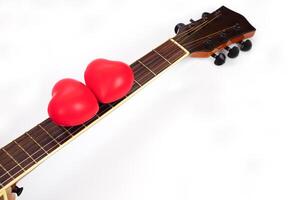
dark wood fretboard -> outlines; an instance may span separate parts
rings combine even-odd
[[[12,142],[0,149],[0,189],[12,184],[28,173],[31,169],[39,164],[52,153],[60,148],[77,135],[83,130],[131,95],[175,62],[188,54],[173,41],[169,40],[164,43],[141,58],[132,64],[131,66],[133,70],[135,78],[134,84],[128,95],[119,101],[109,104],[100,104],[100,110],[95,117],[80,126],[68,127],[62,127],[55,124],[49,118],[39,124]]]

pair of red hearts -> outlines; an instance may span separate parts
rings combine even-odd
[[[57,124],[63,126],[74,126],[82,124],[96,115],[99,110],[99,106],[98,102],[105,103],[111,103],[123,97],[129,92],[133,84],[134,77],[131,68],[126,64],[121,62],[102,59],[96,59],[88,65],[84,75],[86,85],[74,79],[63,79],[56,83],[52,91],[52,98],[48,106],[48,113],[51,119]]]

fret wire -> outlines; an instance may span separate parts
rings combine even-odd
[[[1,179],[4,175],[8,174],[12,174],[10,172],[16,168],[17,167],[22,167],[20,168],[21,170],[21,171],[17,171],[16,174],[20,173],[18,172],[25,171],[26,171],[25,168],[33,163],[32,162],[34,163],[32,164],[36,163],[35,160],[32,160],[31,162],[24,166],[26,167],[24,168],[19,165],[16,165],[9,170],[7,170],[5,174],[4,174],[0,177]],[[21,164],[29,159],[29,157],[25,159],[21,162],[19,163]]]
[[[166,60],[161,57],[156,53],[152,51],[155,56],[155,59],[154,59],[150,57],[144,57],[141,59],[139,60],[142,60],[144,64],[153,71],[157,74],[164,70],[166,68],[170,66],[170,65]],[[163,45],[159,47],[157,48],[159,48],[163,46]]]
[[[150,59],[150,64],[155,63],[157,63],[158,60],[159,62],[159,57],[155,57],[157,56],[157,53],[156,53],[152,51],[150,52],[145,56],[138,60],[142,61],[142,63],[153,72],[156,74],[148,65],[141,60],[147,59],[148,61],[146,62],[149,62]],[[173,47],[172,46],[174,47],[174,44],[169,42],[168,40],[167,42],[166,42],[158,47],[156,48],[164,47],[162,46],[167,46],[168,50],[169,49],[168,51],[170,51],[170,49],[173,49],[169,47]],[[155,69],[163,67],[161,65],[161,63],[158,63],[159,64],[154,64],[155,68]],[[163,60],[165,61],[164,58]]]
[[[135,84],[136,83],[141,87],[142,86],[138,81],[134,79]]]
[[[154,49],[153,52],[157,53],[157,54],[163,58],[164,60],[170,64],[172,64],[172,63],[159,53]]]
[[[144,85],[148,82],[153,78],[156,77],[151,73],[147,74],[149,73],[145,74],[144,75],[143,77],[142,75],[140,80],[139,80],[142,84],[143,85]]]
[[[151,51],[150,52],[138,60],[142,61],[143,64],[146,65],[147,68],[151,69],[151,71],[155,73],[156,74],[157,74],[154,70],[149,67],[147,63],[144,62],[145,59],[148,63],[150,60],[150,64],[156,63],[158,64],[154,64],[156,70],[157,67],[161,67],[160,65],[163,63],[157,63],[157,61],[159,62],[160,57],[156,57],[158,56],[155,52]],[[170,44],[168,42],[167,40],[167,42],[163,44],[156,48],[159,48],[165,45],[166,43],[169,49],[170,48]],[[162,59],[162,60],[166,61],[163,59]]]
[[[150,80],[154,77],[156,76],[154,75],[148,70],[144,69],[144,70],[140,68],[138,69],[141,69],[134,72],[134,73],[137,81],[143,85],[145,84],[144,80],[148,79]]]
[[[18,146],[19,146],[19,148],[23,150],[24,153],[25,151],[25,155],[26,154],[36,163],[37,163],[33,157],[19,144],[14,140],[13,142]]]
[[[178,57],[182,57],[183,56],[187,53],[184,51],[171,41],[169,41],[170,45],[172,45],[173,48],[171,49],[170,50],[168,46],[162,46],[157,48],[156,51],[159,52],[167,52],[165,53],[164,53],[164,57],[169,60],[169,61],[174,63],[178,59],[177,55],[179,52],[181,56]],[[173,60],[170,56],[170,55],[175,56]]]
[[[144,61],[144,64],[152,68],[153,71],[158,74],[168,67],[170,66],[165,60],[159,57],[157,59],[147,60]],[[159,60],[160,59],[162,60]],[[161,62],[162,61],[164,62]]]
[[[155,76],[158,74],[155,73],[142,62],[143,61],[138,60],[139,63],[147,69]]]
[[[27,134],[34,142],[35,143],[47,154],[49,153],[36,141],[34,141],[36,140],[32,137],[26,132],[25,134]]]
[[[146,78],[148,78],[150,74],[150,79],[151,79],[156,75],[152,76],[154,75],[150,72],[152,71],[146,70],[143,68],[138,66],[141,65],[139,62],[134,62],[136,63],[132,64],[132,66],[134,74],[135,79],[139,81],[139,83]],[[142,85],[144,85],[143,81],[141,84]],[[137,65],[138,64],[140,65]]]
[[[57,126],[56,123],[55,125],[49,117],[48,119],[41,123],[39,124],[42,125],[44,129],[48,131],[48,132],[52,137],[55,140],[59,143],[62,144],[67,140],[73,137],[73,136],[66,128],[61,126]],[[46,144],[43,145],[46,147],[48,147],[51,143],[52,145],[52,141],[51,141]],[[53,149],[51,148],[48,151]]]
[[[50,145],[58,146],[60,145],[56,143],[41,127],[37,125],[37,126],[30,130],[28,133],[39,145],[43,147],[43,149],[49,153],[50,153],[48,148],[52,146]]]
[[[8,153],[10,152],[7,152],[4,148],[2,149],[1,150],[6,153],[6,155],[10,157],[22,170],[23,171],[25,172],[25,169],[19,164],[17,160],[15,160],[15,158]]]
[[[4,159],[1,160],[1,162],[5,161],[5,162],[1,164],[3,168],[6,171],[4,172],[9,172],[9,175],[13,177],[14,179],[14,174],[15,176],[18,172],[17,170],[17,173],[15,173],[17,169],[18,170],[23,168],[17,164],[19,163],[17,162],[13,159],[12,159],[10,155],[5,152],[3,148],[1,150],[0,148],[2,154],[1,155]],[[1,178],[6,175],[5,173]]]
[[[11,143],[7,145],[7,146],[3,148],[3,151],[6,151],[7,156],[13,160],[13,161],[18,164],[16,166],[15,163],[13,168],[10,167],[9,169],[12,171],[12,169],[14,170],[15,168],[19,166],[23,169],[26,170],[26,167],[29,161],[30,164],[34,159],[29,156],[28,155],[28,154],[19,147],[16,143],[12,142]]]
[[[60,144],[50,133],[39,124],[38,126],[51,138],[54,140],[52,141],[55,141],[60,147]]]
[[[5,169],[3,165],[0,163],[0,167],[12,178],[14,178],[9,172],[9,171]]]
[[[68,129],[66,129],[63,125],[62,127],[65,131],[66,132],[67,132],[72,138],[73,136]]]

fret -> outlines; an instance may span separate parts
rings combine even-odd
[[[13,142],[21,149],[22,149],[23,152],[29,157],[36,163],[36,162],[33,157],[29,154],[27,153],[25,149],[23,149],[24,148],[20,145],[14,140]]]
[[[5,185],[5,183],[7,183],[13,180],[14,179],[4,168],[0,163],[0,181],[1,185]]]
[[[48,153],[36,140],[30,135],[26,132],[25,134],[29,136],[33,142],[39,146],[47,155]]]
[[[11,155],[3,148],[2,151],[9,157],[20,167],[22,171],[26,171],[25,170],[15,158]]]
[[[53,147],[57,148],[59,146],[45,131],[38,126],[35,127],[26,133],[32,138],[32,139],[48,153],[50,153],[53,149]]]
[[[31,164],[36,162],[31,158],[31,156],[24,151],[17,143],[13,142],[3,148],[4,151],[11,156],[11,157],[22,169],[26,169],[30,168]]]
[[[2,148],[0,151],[0,155],[1,161],[0,159],[1,165],[11,176],[15,178],[23,172],[23,170],[12,158],[8,156],[6,152],[2,151],[4,150]]]
[[[136,80],[134,80],[134,84],[137,84],[139,86],[143,86]]]
[[[32,139],[29,135],[25,134],[23,135],[14,141],[19,144],[25,151],[26,152],[37,162],[42,159],[42,156],[46,156],[48,153],[35,142]]]
[[[177,60],[187,54],[187,52],[185,51],[176,44],[170,40],[169,40],[163,44],[155,49],[155,51],[161,54],[165,58],[172,63],[176,62]]]
[[[160,56],[161,57],[167,62],[171,65],[172,63],[159,53],[159,52],[154,49],[153,52],[154,52]]]
[[[45,130],[47,130],[48,133],[51,137],[53,139],[60,145],[64,144],[67,141],[72,137],[72,134],[65,128],[57,125],[53,123],[51,119],[48,118],[48,119],[41,123],[40,122],[40,126]]]
[[[145,65],[142,61],[138,60],[137,62],[138,62],[147,69],[155,76],[158,74],[155,73]]]
[[[158,74],[171,65],[164,59],[153,51],[152,51],[145,56],[140,59],[141,62],[149,68],[155,73]]]
[[[62,127],[65,131],[67,133],[72,137],[73,136],[69,130],[65,127]]]
[[[39,124],[38,126],[46,133],[49,137],[59,145],[61,144],[50,134],[50,133]]]
[[[156,76],[154,75],[146,68],[141,64],[138,62],[136,62],[131,65],[131,67],[132,67],[135,79],[136,80],[142,85],[146,84],[149,81]]]

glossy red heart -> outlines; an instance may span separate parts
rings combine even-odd
[[[58,82],[54,85],[52,92],[52,98],[48,106],[48,113],[51,119],[57,124],[61,126],[74,126],[82,124],[90,119],[95,116],[99,109],[99,106],[96,98],[89,88],[82,83],[76,80],[72,79],[63,79]]]
[[[113,61],[102,59],[96,59],[89,64],[86,70],[84,75],[86,84],[92,91],[96,96],[99,101],[103,103],[110,103],[115,101],[125,96],[130,90],[133,84],[134,76],[131,68],[126,64],[122,62],[117,61]]]

